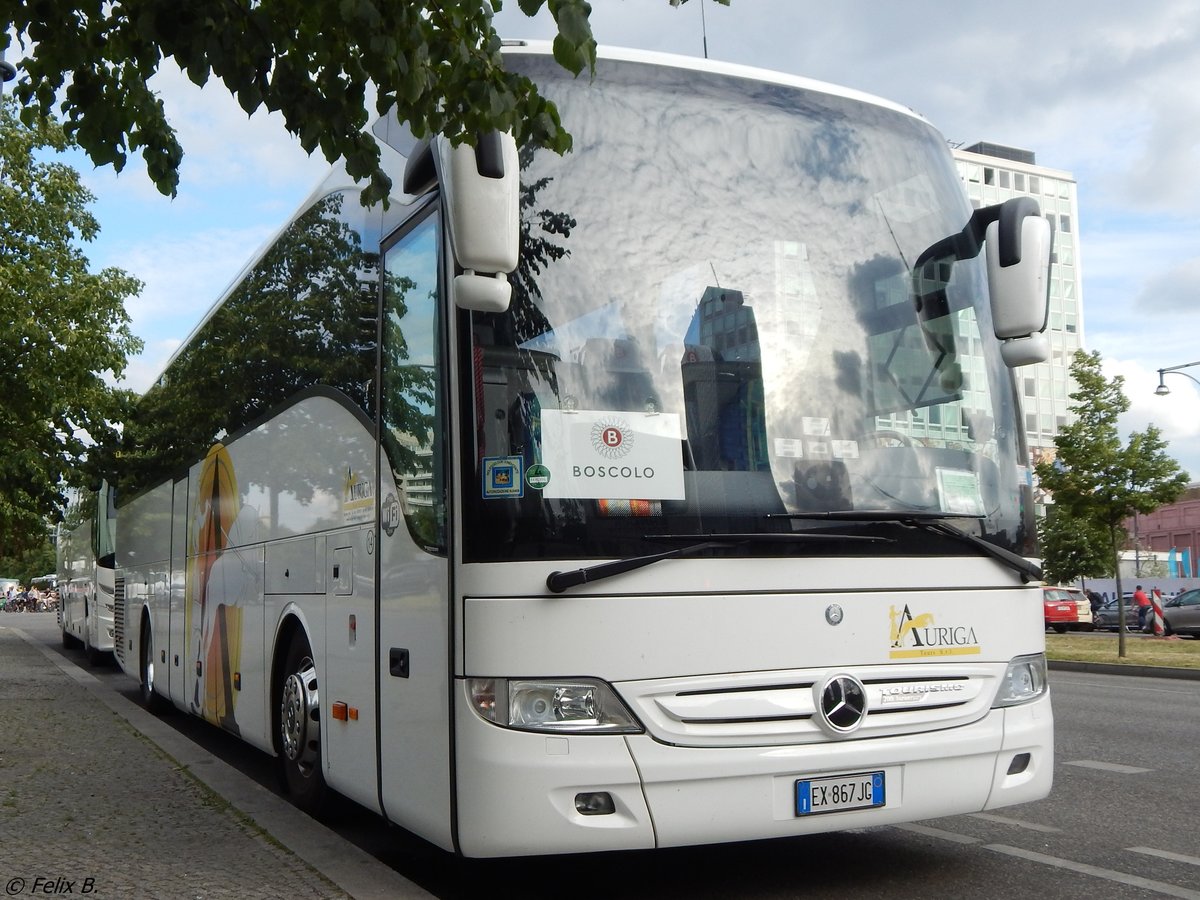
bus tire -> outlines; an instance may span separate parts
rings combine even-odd
[[[276,739],[281,781],[291,800],[297,807],[314,816],[320,813],[326,800],[327,788],[323,773],[321,738],[321,718],[318,675],[309,645],[304,635],[298,631],[290,641],[284,666],[280,673],[276,695],[279,699]]]
[[[87,633],[85,628],[84,650],[89,666],[94,668],[100,666],[104,658],[104,653],[91,644],[89,639],[86,636]]]
[[[140,697],[143,707],[148,711],[157,715],[163,713],[169,708],[169,704],[153,689],[154,679],[154,666],[152,633],[147,616],[142,622],[139,652],[139,683]]]

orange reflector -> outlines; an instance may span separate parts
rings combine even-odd
[[[333,719],[341,721],[346,721],[348,711],[347,704],[339,701],[333,703],[331,712]]]
[[[349,711],[349,719],[352,721],[357,721],[359,717],[359,713],[358,709],[354,707],[350,707],[348,713]]]

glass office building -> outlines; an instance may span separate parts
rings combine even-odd
[[[1069,368],[1075,351],[1083,347],[1083,312],[1076,181],[1069,172],[1037,165],[1034,152],[982,142],[953,150],[957,166],[971,202],[976,207],[995,204],[1019,195],[1035,198],[1054,231],[1054,240],[1049,293],[1051,357],[1047,362],[1017,370],[1018,388],[1022,403],[1031,464],[1054,453],[1054,439],[1059,429],[1072,420],[1069,395],[1071,391]]]

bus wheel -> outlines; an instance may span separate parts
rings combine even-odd
[[[153,654],[152,635],[148,620],[143,622],[141,630],[139,662],[139,683],[141,703],[149,712],[158,714],[166,710],[167,702],[153,689],[155,668]]]
[[[103,662],[104,654],[91,644],[86,635],[86,628],[85,628],[84,651],[89,665],[94,668],[99,666]]]
[[[296,806],[314,816],[321,810],[326,793],[326,786],[322,771],[320,710],[317,672],[309,646],[303,636],[296,636],[290,644],[279,687],[279,756],[283,783]]]

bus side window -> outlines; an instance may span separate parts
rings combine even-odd
[[[439,218],[435,213],[422,221],[385,251],[383,299],[383,338],[381,372],[382,442],[401,496],[401,506],[414,542],[432,552],[444,552],[446,519],[443,360],[440,350],[440,287],[438,279],[438,249],[441,243]]]

